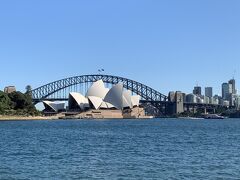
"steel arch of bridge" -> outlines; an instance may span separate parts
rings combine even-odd
[[[77,85],[83,83],[92,83],[98,80],[102,79],[104,83],[115,84],[122,82],[124,88],[130,90],[136,94],[142,97],[143,100],[150,101],[166,101],[168,100],[167,96],[166,96],[155,90],[151,88],[150,87],[136,81],[121,77],[117,76],[107,75],[84,75],[80,76],[76,76],[67,78],[52,82],[48,84],[42,86],[31,91],[32,95],[33,102],[36,103],[41,101],[47,99],[47,97],[55,93],[71,86]]]

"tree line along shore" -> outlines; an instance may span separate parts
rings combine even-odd
[[[32,117],[41,116],[41,112],[37,110],[32,101],[31,93],[28,91],[25,93],[24,93],[17,91],[9,93],[6,93],[2,91],[0,91],[0,118],[7,117]]]

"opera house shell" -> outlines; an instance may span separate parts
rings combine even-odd
[[[57,112],[61,111],[65,109],[65,103],[59,103],[48,101],[43,101],[43,104],[45,108],[45,111],[53,112]]]
[[[68,107],[69,110],[77,110],[84,111],[88,109],[115,109],[122,110],[125,108],[132,108],[138,106],[139,106],[140,96],[136,95],[132,96],[132,92],[128,90],[124,90],[122,82],[118,84],[114,85],[111,89],[106,88],[103,81],[99,79],[99,81],[94,82],[87,92],[85,97],[81,94],[76,92],[73,92],[69,94]]]

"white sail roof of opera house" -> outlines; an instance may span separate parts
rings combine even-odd
[[[100,108],[107,109],[115,108],[114,105],[111,104],[107,102],[103,102],[100,107]]]
[[[132,101],[131,96],[132,92],[130,90],[127,90],[123,91],[122,101],[123,105],[122,106],[123,108],[128,107],[132,108]]]
[[[69,93],[68,106],[70,111],[71,110],[75,110],[79,109],[82,110],[86,110],[90,108],[96,109],[110,109],[115,108],[120,110],[126,108],[132,108],[136,106],[139,106],[140,96],[136,95],[132,95],[132,91],[128,90],[124,90],[123,83],[119,83],[113,86],[110,90],[104,86],[104,82],[101,80],[94,82],[87,92],[85,96],[80,93],[77,92],[73,92]],[[44,101],[44,105],[49,108],[55,111],[57,111],[63,107],[64,103],[61,104],[55,103],[48,101]]]
[[[48,101],[43,101],[43,102],[45,109],[49,109],[55,112],[58,112],[59,110],[63,110],[65,106],[65,103],[59,103]]]
[[[131,96],[131,99],[132,107],[137,106],[139,106],[140,98],[142,98],[138,95],[133,95],[135,96]]]
[[[85,110],[84,109],[90,106],[89,105],[88,99],[81,94],[76,92],[71,92],[69,95],[68,105],[70,109],[71,108],[74,106],[74,102],[77,103],[77,104],[81,110]]]
[[[89,101],[91,102],[95,109],[99,109],[99,108],[102,104],[103,103],[103,99],[95,96],[88,96]]]
[[[87,93],[86,96],[86,97],[93,96],[98,97],[102,99],[104,99],[109,90],[108,88],[105,88],[104,82],[101,80],[97,80],[99,81],[94,82],[90,88],[89,88]]]
[[[104,99],[104,102],[110,103],[111,104],[117,108],[118,109],[122,109],[123,107],[123,85],[124,84],[121,83],[117,84],[111,88],[107,94]]]

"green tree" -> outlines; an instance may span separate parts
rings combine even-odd
[[[13,92],[9,94],[0,91],[0,114],[15,115],[30,115],[34,116],[36,115],[40,115],[40,112],[36,110],[36,109],[32,102],[32,98],[30,94],[28,93],[24,94],[20,92]]]
[[[32,87],[29,85],[27,85],[25,89],[26,89],[26,93],[24,94],[32,95],[31,90],[32,92]]]
[[[15,92],[11,93],[8,95],[12,102],[13,102],[12,105],[13,105],[12,108],[16,110],[19,109],[27,109],[32,108],[34,107],[32,103],[31,98],[29,95],[21,93],[22,92]]]
[[[10,109],[11,107],[11,101],[9,97],[8,98],[7,94],[1,91],[0,92],[0,112],[2,115],[5,111]]]

